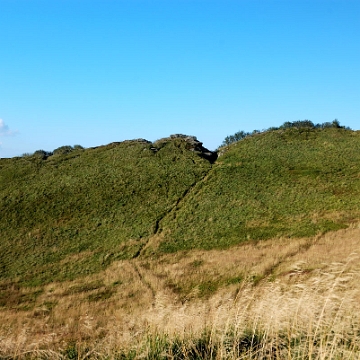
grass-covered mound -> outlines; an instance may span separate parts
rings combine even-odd
[[[240,134],[219,150],[218,159],[192,137],[175,136],[152,143],[143,140],[118,143],[91,149],[66,146],[52,152],[40,151],[18,158],[0,160],[0,358],[13,359],[213,359],[240,359],[357,358],[360,350],[359,337],[360,270],[358,261],[360,208],[360,133],[336,126],[317,126],[292,123],[260,133]],[[347,229],[329,232],[350,225]]]
[[[78,276],[96,272],[114,260],[134,257],[145,243],[147,238],[156,231],[157,223],[184,195],[187,191],[207,174],[211,166],[209,161],[201,157],[199,151],[193,151],[194,144],[181,137],[161,140],[154,144],[144,141],[128,141],[86,150],[75,148],[70,151],[49,153],[38,151],[34,155],[17,158],[0,160],[0,279],[16,279],[28,285],[43,284],[52,281],[74,278]]]
[[[298,237],[311,236],[317,233],[343,228],[360,215],[360,133],[341,128],[290,127],[247,136],[242,140],[219,149],[220,156],[206,178],[200,182],[174,212],[165,218],[161,224],[165,235],[159,250],[168,252],[196,248],[223,248],[246,241],[265,239],[281,236],[290,237]]]
[[[157,253],[194,249],[224,249],[240,243],[279,237],[304,237],[331,230],[337,230],[360,218],[360,133],[340,127],[285,126],[260,133],[254,133],[219,149],[218,160],[193,137],[174,136],[151,143],[144,140],[128,141],[90,149],[63,147],[53,152],[38,151],[31,155],[10,159],[0,159],[0,280],[26,285],[38,285],[61,280],[69,280],[100,271],[114,261]]]

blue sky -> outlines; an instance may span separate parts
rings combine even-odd
[[[225,137],[241,130],[249,131],[281,125],[285,121],[309,119],[316,123],[338,119],[342,125],[360,130],[360,0],[260,0],[78,0],[0,0],[0,157],[11,157],[41,149],[49,151],[63,145],[80,145],[90,147],[128,139],[145,138],[152,141],[177,133],[194,135],[210,149],[218,147]]]

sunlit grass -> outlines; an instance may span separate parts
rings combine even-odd
[[[40,153],[12,159],[0,159],[0,319],[0,358],[11,359],[341,359],[359,359],[359,275],[358,256],[351,253],[360,248],[358,223],[360,214],[360,133],[340,128],[291,128],[254,134],[219,150],[220,157],[215,162],[204,159],[184,138],[163,139],[153,144],[143,141],[116,143],[93,149],[62,147],[55,153]]]
[[[163,230],[169,232],[159,246],[161,251],[169,252],[197,248],[226,248],[242,242],[261,240],[280,236],[289,237],[304,237],[347,227],[349,223],[359,218],[360,200],[360,181],[358,163],[360,163],[360,133],[341,129],[292,129],[284,131],[280,130],[254,135],[229,146],[219,149],[222,153],[205,179],[198,184],[176,211],[176,222],[172,216],[167,216],[162,223]]]
[[[160,142],[156,151],[152,150],[153,144],[141,141],[119,143],[88,150],[77,149],[69,153],[52,155],[45,160],[36,156],[0,160],[0,231],[2,239],[0,246],[0,278],[16,279],[26,285],[36,286],[57,280],[67,280],[99,271],[115,260],[134,257],[146,242],[146,238],[154,233],[157,221],[163,217],[183,196],[185,192],[206,175],[212,165],[208,161],[203,159],[195,152],[185,150],[186,141],[174,139]]]
[[[176,255],[165,255],[158,259],[115,261],[109,268],[96,275],[74,281],[49,284],[37,297],[31,310],[1,309],[0,342],[0,356],[21,359],[55,358],[130,359],[276,359],[357,359],[360,349],[360,278],[359,255],[352,252],[360,247],[360,228],[356,227],[308,239],[274,239],[256,244],[249,244],[230,250],[194,251]],[[216,282],[217,288],[210,288],[206,294],[202,294],[202,285],[210,281]],[[180,290],[175,292],[169,284],[170,280]],[[254,276],[261,277],[257,283],[252,280]]]

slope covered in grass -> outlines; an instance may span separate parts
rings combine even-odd
[[[288,237],[302,237],[345,227],[360,215],[360,133],[343,129],[290,128],[292,129],[270,131],[250,136],[229,146],[220,149],[220,156],[206,178],[196,186],[186,199],[178,208],[167,216],[161,224],[164,236],[160,246],[160,251],[172,252],[180,250],[198,248],[223,248],[246,241],[272,238],[281,236]]]
[[[0,160],[0,279],[10,284],[37,285],[60,280],[69,280],[100,271],[116,260],[193,249],[224,249],[237,244],[279,237],[304,237],[342,228],[360,218],[360,133],[341,128],[328,128],[294,127],[255,134],[220,149],[217,161],[191,137],[176,136],[153,143],[145,141],[128,141],[85,150],[78,147],[69,152],[56,152],[45,159],[38,154],[17,158]]]
[[[217,161],[192,138],[174,137],[151,143],[144,141],[129,141],[85,150],[78,147],[52,153],[40,152],[20,158],[0,160],[0,357],[23,359],[53,358],[126,359],[150,359],[167,358],[182,359],[237,358],[256,359],[339,358],[356,359],[359,352],[359,283],[359,269],[360,173],[360,133],[340,128],[291,127],[247,136],[220,149]]]
[[[41,294],[31,301],[31,294],[39,288],[21,289],[9,299],[6,307],[0,307],[0,358],[25,360],[52,359],[90,359],[95,360],[124,359],[172,359],[176,360],[241,359],[295,360],[302,359],[358,359],[360,350],[360,269],[359,254],[353,254],[360,246],[360,222],[345,229],[306,239],[277,239],[237,246],[227,250],[195,250],[162,255],[158,258],[139,258],[114,262],[105,270],[73,281],[55,282],[44,286]],[[15,306],[16,296],[28,299],[21,310]]]
[[[191,145],[182,138],[163,139],[154,144],[144,141],[129,141],[86,150],[77,149],[67,154],[53,155],[45,160],[36,155],[17,158],[0,160],[0,278],[16,279],[23,283],[35,285],[63,279],[70,279],[98,271],[116,259],[130,258],[136,255],[143,245],[146,238],[156,230],[157,223],[184,195],[189,189],[206,175],[211,166],[210,162],[200,157],[198,151],[190,151]]]

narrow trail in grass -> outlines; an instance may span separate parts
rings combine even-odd
[[[196,182],[187,189],[186,189],[181,197],[180,196],[171,209],[164,214],[161,218],[157,219],[155,224],[154,229],[153,235],[149,237],[148,241],[144,243],[144,244],[136,253],[133,257],[133,260],[143,255],[150,253],[157,248],[160,239],[163,239],[164,235],[163,230],[161,226],[161,222],[162,222],[168,217],[172,216],[174,221],[177,215],[176,215],[182,204],[186,200],[188,196],[192,195],[197,189],[199,185],[206,181],[213,168],[212,166],[207,173],[198,181]]]

